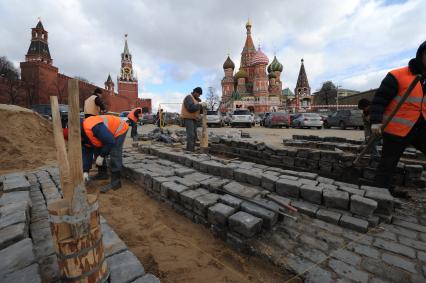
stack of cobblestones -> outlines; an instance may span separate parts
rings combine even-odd
[[[323,176],[346,182],[369,185],[373,184],[376,168],[372,167],[355,167],[351,164],[355,158],[354,154],[342,151],[315,149],[303,146],[297,147],[290,146],[280,147],[271,146],[261,142],[236,139],[231,139],[224,137],[217,137],[211,140],[209,147],[209,152],[237,157],[246,160],[270,166],[274,166],[294,170],[302,170],[317,173]],[[393,181],[398,185],[402,185],[410,187],[426,188],[426,180],[423,176],[424,169],[422,165],[416,164],[406,164],[399,162]]]
[[[59,182],[59,173],[56,167],[25,174],[21,172],[0,176],[3,193],[0,198],[0,282],[60,282],[59,269],[49,225],[47,205],[52,202],[62,197]],[[142,265],[106,222],[105,219],[101,218],[104,248],[110,272],[110,282],[129,282],[150,283],[161,282],[151,274],[146,274]]]
[[[426,240],[426,211],[418,211],[412,206],[408,209],[394,209],[394,199],[380,189],[366,186],[356,188],[347,184],[321,177],[313,173],[291,171],[248,162],[230,162],[204,154],[191,154],[182,152],[163,146],[145,146],[139,145],[139,153],[133,149],[125,152],[124,165],[124,174],[143,188],[148,195],[171,206],[179,213],[189,218],[193,221],[207,226],[214,235],[228,243],[233,248],[259,256],[311,282],[424,282],[426,274],[426,246],[422,241]],[[281,200],[297,207],[302,214],[297,214],[297,221],[278,215],[276,204],[261,198],[267,192],[277,194],[281,191]],[[367,229],[379,211],[383,220],[390,223],[381,222],[377,227]],[[320,205],[317,192],[322,189],[322,203]],[[247,198],[259,202],[262,206],[247,202]],[[296,190],[293,182],[299,182]],[[292,196],[298,191],[298,199]],[[370,220],[366,217],[360,215],[370,215]],[[390,214],[398,215],[392,218]]]
[[[336,149],[348,152],[357,153],[360,149],[361,141],[353,140],[337,137],[320,137],[311,135],[309,136],[297,135],[293,135],[292,139],[284,139],[283,141],[284,145],[288,146],[301,147],[305,147],[321,149],[328,150],[334,150]],[[405,159],[426,160],[426,157],[422,153],[422,152],[412,147],[407,147],[402,156]],[[377,146],[380,153],[381,151],[381,146]],[[425,162],[422,162],[423,166],[426,166]],[[409,163],[414,161],[405,161]]]

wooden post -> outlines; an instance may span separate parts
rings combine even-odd
[[[64,139],[63,135],[63,131],[61,121],[59,110],[58,100],[56,96],[50,96],[51,105],[51,109],[53,126],[53,130],[58,162],[60,175],[61,186],[64,197],[65,200],[71,201],[73,193],[73,184],[71,180],[68,158]]]
[[[87,194],[83,180],[81,139],[80,126],[79,92],[78,81],[79,80],[73,79],[68,81],[68,95],[69,111],[68,115],[69,133],[68,155],[70,174],[73,183],[72,184],[74,188],[71,204],[71,215],[87,215],[89,209],[87,201]],[[73,231],[74,238],[78,238],[89,233],[88,219],[83,219],[80,223],[76,223],[73,227],[72,231]]]
[[[49,220],[62,281],[90,283],[106,282],[109,276],[109,272],[104,254],[97,194],[87,194],[83,181],[79,101],[78,80],[68,80],[69,124],[69,132],[68,157],[60,123],[57,97],[51,97],[52,113],[54,128],[54,134],[61,177],[61,186],[64,191],[64,198],[48,205]]]
[[[200,147],[201,151],[207,151],[208,147],[208,141],[207,122],[207,109],[205,108],[203,108],[202,121],[202,132],[200,142]]]

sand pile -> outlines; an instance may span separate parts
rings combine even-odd
[[[0,104],[0,173],[22,170],[26,170],[31,169],[56,162],[56,154],[54,144],[52,126],[50,122],[31,110],[17,106],[11,105]]]

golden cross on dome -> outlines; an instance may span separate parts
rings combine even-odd
[[[127,32],[125,35],[125,38],[129,37],[128,36]]]
[[[41,17],[39,15],[38,19],[39,23],[41,21]]]

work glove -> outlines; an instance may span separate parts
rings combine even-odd
[[[383,124],[373,124],[372,123],[371,128],[372,135],[376,136],[380,136],[382,133],[382,128]]]
[[[95,162],[97,166],[101,166],[103,165],[104,157],[103,157],[99,155],[96,159],[96,162]]]
[[[83,179],[85,183],[89,182],[90,180],[88,172],[84,172],[83,175]]]
[[[202,109],[203,108],[207,108],[207,103],[205,102],[201,102]]]

